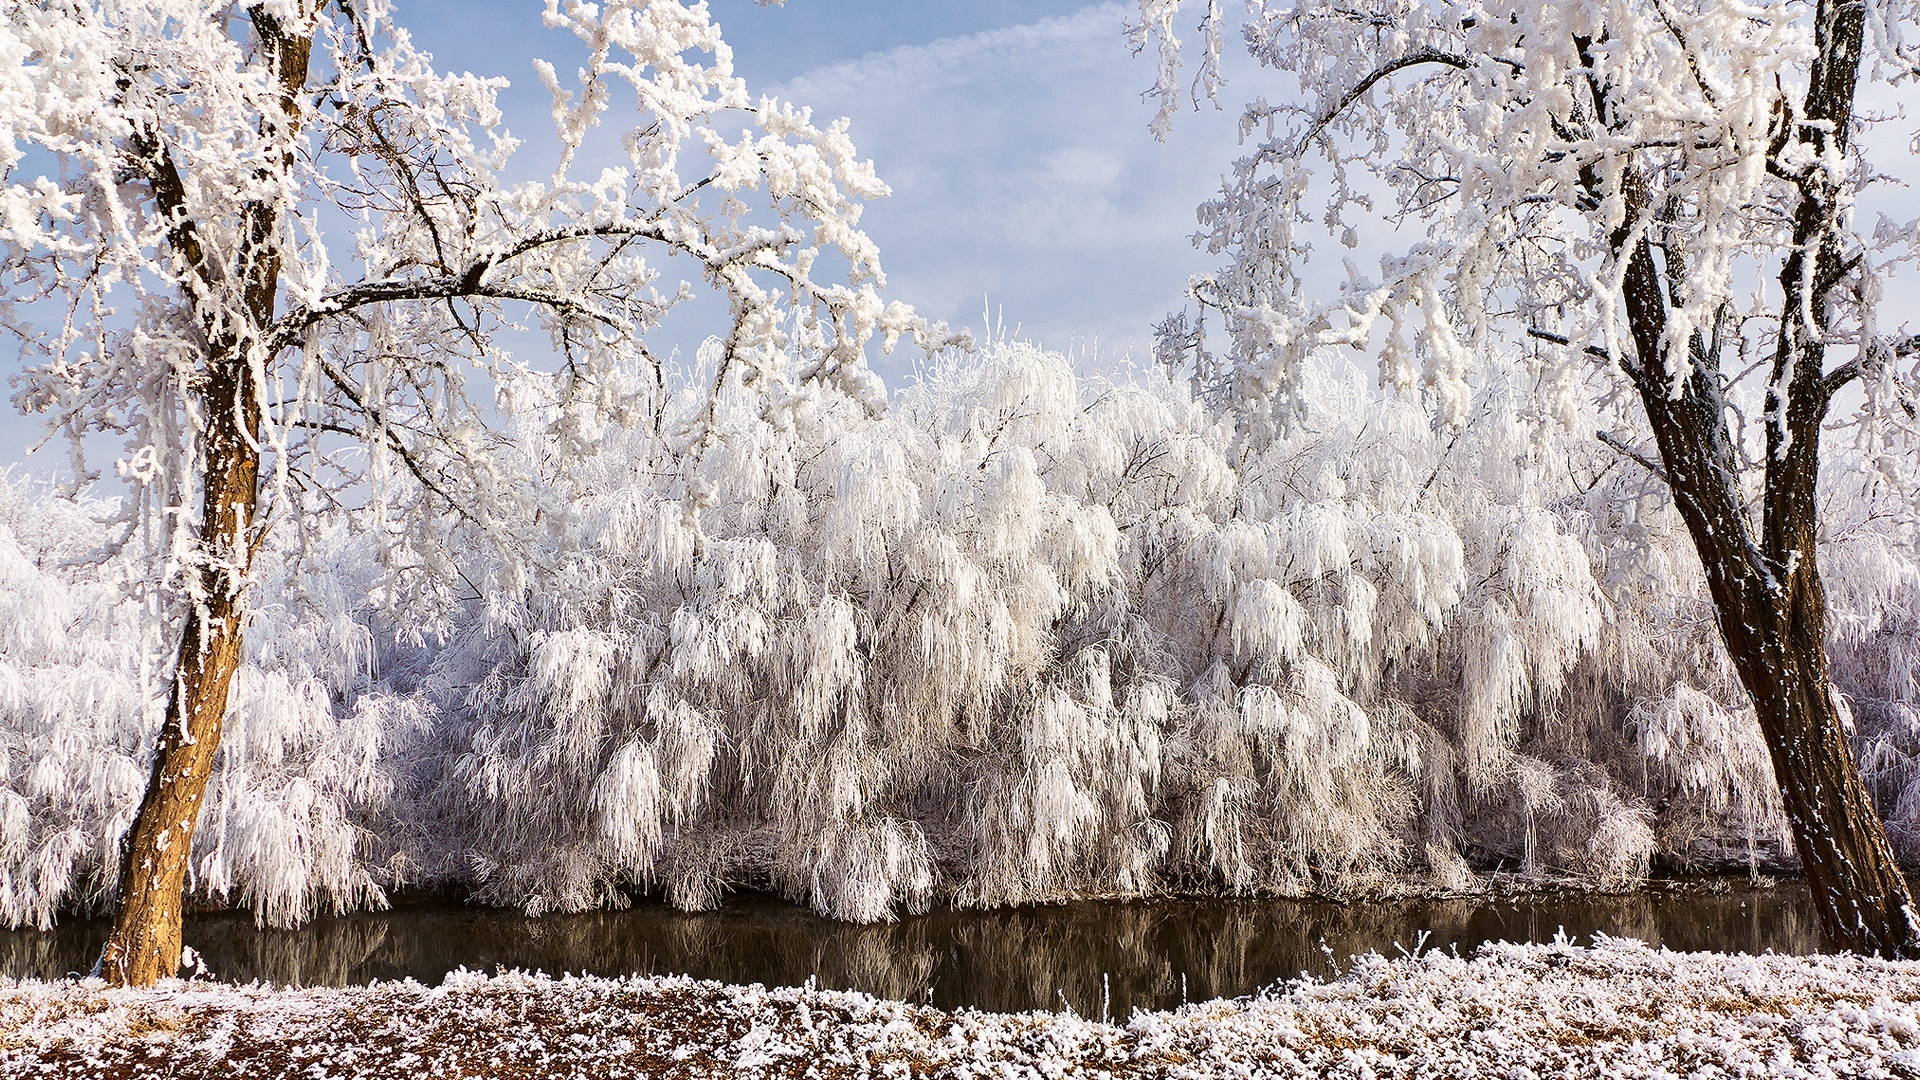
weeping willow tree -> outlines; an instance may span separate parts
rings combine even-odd
[[[381,552],[394,538],[355,516],[277,524],[252,575],[247,644],[194,840],[189,882],[195,902],[244,906],[275,927],[385,902],[387,890],[423,885],[542,913],[619,906],[648,893],[685,909],[712,907],[732,888],[775,890],[836,919],[880,921],[935,901],[988,906],[1117,894],[1374,895],[1484,889],[1490,873],[1524,883],[1630,890],[1655,867],[1776,867],[1793,851],[1766,744],[1716,628],[1710,594],[1664,485],[1589,436],[1614,420],[1586,405],[1565,423],[1541,412],[1521,371],[1477,385],[1467,427],[1436,427],[1422,402],[1321,373],[1302,379],[1300,424],[1262,435],[1157,370],[1098,377],[1033,348],[1009,344],[938,364],[876,416],[846,394],[818,393],[770,414],[760,393],[684,380],[667,398],[669,427],[711,416],[711,445],[697,456],[612,418],[585,418],[560,442],[539,410],[506,431],[514,471],[545,492],[535,542],[468,531],[448,538],[453,564],[484,588],[394,606]],[[138,808],[171,645],[126,582],[144,575],[140,549],[75,561],[110,535],[113,508],[12,481],[0,496],[0,921],[38,927],[109,902],[117,840]],[[1832,598],[1834,681],[1850,705],[1865,773],[1903,855],[1920,850],[1919,527],[1912,504],[1845,443],[1829,455],[1821,559]]]

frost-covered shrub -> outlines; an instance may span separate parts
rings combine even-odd
[[[151,637],[143,633],[140,608],[105,575],[66,572],[64,558],[96,547],[106,536],[90,507],[58,500],[18,479],[0,480],[0,719],[0,912],[7,924],[47,926],[62,912],[96,903],[115,873],[110,836],[125,829],[145,781],[146,722],[153,704],[150,676],[159,658]]]
[[[1853,461],[1836,468],[1831,517],[1824,524],[1823,568],[1831,614],[1829,656],[1836,683],[1842,691],[1864,777],[1886,822],[1897,853],[1905,862],[1920,862],[1920,550],[1920,530],[1910,485],[1894,483]],[[1920,464],[1912,455],[1900,463],[1910,475]]]

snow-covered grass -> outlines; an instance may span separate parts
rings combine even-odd
[[[1207,1002],[1112,1023],[1067,1014],[947,1012],[848,992],[734,986],[679,978],[610,979],[457,973],[436,988],[409,981],[357,988],[293,990],[172,982],[150,990],[112,990],[95,981],[0,983],[0,1073],[10,1076],[113,1077],[714,1077],[1559,1077],[1911,1077],[1920,1075],[1920,965],[1847,956],[1802,958],[1671,952],[1604,938],[1595,947],[1488,945],[1470,959],[1441,954],[1363,961],[1338,981],[1286,984],[1261,997]]]

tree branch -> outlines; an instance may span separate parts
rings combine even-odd
[[[165,222],[168,243],[184,260],[199,283],[192,291],[196,309],[206,292],[219,284],[220,267],[209,255],[199,236],[197,224],[189,211],[185,185],[170,151],[152,127],[141,124],[129,138],[129,156],[135,168],[146,180],[161,220]]]
[[[482,260],[460,274],[364,282],[329,294],[314,304],[295,307],[277,320],[265,341],[270,355],[299,343],[305,332],[323,320],[374,304],[403,301],[435,301],[468,298],[486,298],[524,301],[591,318],[629,335],[633,328],[623,320],[559,293],[521,286],[488,285],[482,280],[492,260]]]
[[[1574,347],[1574,342],[1564,335],[1534,327],[1528,327],[1527,332],[1530,337],[1567,347]],[[1606,350],[1594,345],[1586,345],[1581,350],[1588,356],[1611,363],[1614,359]]]
[[[588,226],[551,230],[526,237],[503,250],[480,255],[457,272],[429,277],[414,277],[364,282],[331,292],[311,304],[295,306],[280,317],[265,337],[270,355],[298,343],[307,330],[325,319],[373,304],[400,301],[433,301],[475,297],[520,300],[582,314],[629,334],[633,328],[622,320],[555,293],[521,287],[490,286],[484,281],[495,267],[554,244],[595,239],[625,242],[637,239],[657,240],[700,260],[710,270],[746,260],[761,251],[784,242],[778,235],[723,252],[707,249],[670,235],[666,227],[655,221],[628,225]],[[792,276],[777,266],[770,269]]]
[[[1371,72],[1316,118],[1299,140],[1292,156],[1297,157],[1304,153],[1306,147],[1322,134],[1335,118],[1363,96],[1378,82],[1404,69],[1430,63],[1435,63],[1461,70],[1469,68],[1473,62],[1468,56],[1442,52],[1431,47],[1422,47],[1385,63]]]
[[[1666,472],[1661,466],[1608,432],[1596,432],[1598,441],[1638,464],[1671,488],[1672,483]]]
[[[323,360],[317,360],[321,370],[367,419],[380,425],[386,441],[412,475],[428,490],[439,497],[461,518],[477,526],[482,524],[432,478],[393,428],[387,424],[383,411],[376,405],[371,405],[349,378],[335,366]],[[370,433],[339,424],[306,423],[301,426],[348,435],[364,443],[371,443]]]
[[[1894,341],[1878,343],[1869,350],[1866,365],[1858,357],[1843,364],[1825,375],[1821,381],[1821,392],[1829,398],[1853,381],[1863,376],[1868,370],[1883,362],[1886,355],[1900,360],[1920,354],[1920,334]]]

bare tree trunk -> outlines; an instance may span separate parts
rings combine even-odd
[[[1761,655],[1734,658],[1755,702],[1794,835],[1797,851],[1823,926],[1833,944],[1857,952],[1893,957],[1920,957],[1920,925],[1882,823],[1870,801],[1851,752],[1824,667],[1824,654],[1817,644],[1811,647],[1766,648]]]
[[[229,358],[224,377],[211,398],[224,406],[209,410],[208,459],[200,532],[201,550],[210,563],[194,570],[200,596],[187,606],[175,679],[148,788],[123,847],[114,925],[100,961],[101,975],[114,984],[143,986],[178,973],[182,953],[181,912],[195,826],[220,742],[231,682],[243,656],[242,595],[250,562],[258,476],[258,400],[243,363]],[[252,430],[242,434],[243,414]]]
[[[1817,490],[1821,428],[1839,385],[1826,371],[1831,294],[1847,278],[1848,253],[1842,239],[1846,200],[1825,168],[1810,167],[1792,177],[1801,197],[1795,209],[1792,251],[1779,274],[1784,299],[1767,398],[1767,459],[1758,558],[1765,571],[1761,589],[1749,589],[1740,641],[1729,632],[1730,649],[1758,711],[1806,877],[1828,936],[1840,947],[1891,957],[1920,957],[1920,922],[1883,825],[1863,783],[1836,705],[1826,660],[1826,601],[1817,566]],[[1857,0],[1821,0],[1815,14],[1816,61],[1810,73],[1805,106],[1807,136],[1821,157],[1845,153],[1851,132],[1857,76],[1864,42],[1864,5]]]
[[[1704,341],[1693,344],[1695,371],[1676,396],[1661,354],[1665,319],[1649,246],[1642,242],[1628,265],[1627,304],[1640,362],[1631,373],[1655,436],[1670,489],[1702,563],[1727,649],[1756,708],[1801,860],[1827,936],[1838,947],[1887,956],[1920,956],[1920,926],[1884,828],[1860,777],[1837,707],[1826,661],[1826,604],[1817,566],[1816,505],[1819,429],[1828,402],[1819,385],[1824,350],[1808,338],[1786,333],[1781,348],[1790,386],[1768,457],[1763,527],[1756,537],[1740,500],[1737,465],[1721,395],[1717,365]]]
[[[101,976],[118,985],[146,985],[178,973],[182,953],[181,916],[194,831],[218,750],[233,677],[243,658],[244,591],[255,547],[263,408],[254,365],[261,334],[274,318],[281,265],[278,206],[269,197],[243,205],[235,263],[227,270],[214,265],[193,218],[185,185],[157,131],[137,130],[129,140],[129,158],[150,185],[154,200],[169,222],[168,245],[187,271],[183,278],[208,344],[206,382],[200,393],[206,416],[202,509],[174,681],[148,787],[123,847],[113,926],[100,960]],[[263,182],[293,165],[317,7],[302,4],[294,27],[260,6],[247,9],[261,52],[279,87],[278,114],[270,110],[259,121],[262,137],[282,149],[261,171]]]

